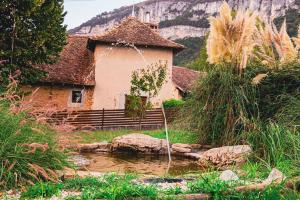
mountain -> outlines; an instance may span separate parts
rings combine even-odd
[[[180,65],[185,64],[197,56],[199,48],[196,44],[203,45],[203,38],[206,34],[209,28],[208,17],[214,15],[218,12],[223,0],[148,0],[141,3],[136,4],[132,6],[121,7],[110,12],[105,12],[80,25],[80,26],[70,30],[69,32],[73,34],[90,34],[88,35],[102,34],[110,28],[117,24],[126,17],[132,15],[133,7],[135,16],[145,21],[146,20],[154,23],[158,23],[160,28],[159,31],[163,37],[176,41],[187,46],[187,50],[179,54],[175,59],[175,64]],[[235,9],[244,9],[248,8],[254,11],[258,11],[262,17],[266,19],[273,18],[278,23],[282,22],[285,16],[287,17],[287,21],[292,27],[289,31],[295,34],[297,25],[295,22],[299,21],[300,0],[228,0],[229,5]]]

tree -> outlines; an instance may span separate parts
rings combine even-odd
[[[167,73],[167,63],[162,63],[160,62],[149,66],[145,69],[136,70],[132,73],[131,86],[130,94],[128,97],[129,104],[127,104],[126,109],[128,114],[133,117],[143,117],[146,110],[151,108],[152,106],[151,102],[151,98],[157,96],[162,87],[166,81]],[[146,103],[143,100],[142,95],[147,95],[148,98]]]
[[[35,68],[35,66],[43,64],[52,64],[56,61],[66,42],[66,27],[63,23],[65,14],[63,10],[63,0],[1,0],[0,5],[0,60],[8,60],[5,64],[1,66],[0,70],[1,84],[7,84],[8,76],[17,72],[19,74],[18,79],[21,83],[28,84],[32,83],[40,79],[45,73]]]

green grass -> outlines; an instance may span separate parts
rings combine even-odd
[[[41,197],[49,197],[60,194],[62,190],[69,191],[76,191],[82,193],[78,196],[70,196],[65,199],[69,200],[78,200],[83,199],[87,200],[100,199],[116,200],[121,199],[132,199],[136,198],[147,199],[177,199],[174,195],[183,194],[193,194],[202,193],[211,194],[215,200],[224,199],[232,200],[235,199],[263,199],[267,200],[272,199],[272,200],[289,199],[299,199],[299,194],[293,191],[284,188],[282,184],[276,186],[272,185],[262,191],[254,191],[241,193],[235,192],[234,188],[238,185],[243,184],[240,182],[224,182],[218,179],[219,173],[215,172],[213,173],[207,173],[203,174],[196,180],[188,182],[188,189],[185,191],[177,187],[172,189],[167,189],[163,190],[155,185],[149,185],[147,186],[133,183],[132,181],[140,177],[132,174],[119,175],[115,174],[108,174],[98,178],[88,177],[82,179],[78,178],[67,180],[63,183],[39,183],[26,189],[28,191],[21,193],[21,199],[31,199]]]
[[[118,130],[116,131],[98,131],[87,133],[88,132],[75,133],[75,135],[80,137],[84,143],[88,143],[101,142],[105,141],[110,142],[116,137],[132,133],[140,133],[148,135],[157,138],[161,139],[165,139],[166,137],[164,130],[143,131],[122,130]],[[171,143],[179,143],[194,144],[198,143],[198,135],[195,133],[185,131],[181,131],[169,130],[169,138]]]
[[[47,179],[50,180],[56,179],[54,174],[54,170],[61,169],[66,165],[66,156],[61,152],[57,150],[55,140],[55,132],[48,127],[39,124],[24,113],[18,114],[14,114],[10,112],[7,104],[0,102],[0,178],[0,190],[7,190],[39,181]],[[43,149],[36,149],[28,147],[29,144],[48,145]]]

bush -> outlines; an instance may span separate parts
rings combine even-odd
[[[165,108],[172,108],[181,107],[184,103],[184,101],[183,100],[171,99],[169,100],[167,100],[163,102],[164,109]]]
[[[34,184],[35,181],[47,180],[56,181],[58,178],[54,170],[61,169],[66,164],[65,155],[56,149],[54,137],[55,133],[47,127],[38,124],[23,113],[19,114],[14,114],[10,112],[8,107],[9,106],[0,101],[0,166],[0,190],[6,190],[27,184]]]
[[[270,121],[275,121],[289,126],[300,125],[299,110],[300,112],[300,65],[296,63],[282,67],[282,69],[267,70],[268,75],[258,86],[258,102],[260,113],[260,119],[265,122]]]

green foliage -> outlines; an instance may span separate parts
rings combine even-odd
[[[204,17],[200,19],[195,21],[196,20],[190,20],[189,18],[193,16],[193,12],[186,12],[182,15],[178,16],[174,19],[170,20],[161,21],[159,25],[162,28],[174,26],[179,25],[185,25],[189,26],[205,28],[209,28],[209,23],[207,19],[207,18]]]
[[[297,169],[300,164],[299,160],[300,158],[300,131],[292,131],[285,127],[275,124],[270,123],[271,124],[263,124],[257,126],[257,130],[245,133],[246,139],[251,145],[255,151],[255,155],[259,160],[263,160],[268,166],[281,168],[281,170],[287,173],[292,169],[298,176],[299,172]],[[293,170],[290,166],[294,166]]]
[[[63,187],[63,184],[57,184],[50,182],[40,182],[42,183],[37,183],[37,184],[28,188],[26,192],[22,193],[21,198],[22,199],[34,199],[40,197],[46,198],[47,197],[51,197],[55,195],[59,194]]]
[[[192,60],[188,65],[187,67],[194,70],[204,72],[208,72],[208,71],[213,69],[214,67],[213,65],[208,63],[207,58],[208,60],[208,57],[206,49],[206,42],[207,38],[203,38],[202,40],[203,40],[200,50],[198,52],[196,59]]]
[[[300,13],[295,9],[290,9],[286,11],[286,15],[285,16],[279,17],[274,20],[275,25],[278,27],[282,24],[284,20],[286,20],[287,26],[287,31],[289,36],[293,37],[297,36],[298,32],[298,27],[300,24]]]
[[[151,102],[151,98],[156,97],[166,81],[167,73],[167,63],[162,63],[160,62],[149,66],[145,69],[136,70],[132,73],[130,94],[128,97],[129,104],[126,104],[126,109],[129,115],[133,117],[143,117],[147,109],[149,109],[152,107]],[[147,95],[147,102],[143,101],[142,95]]]
[[[164,109],[165,108],[173,108],[180,107],[184,105],[184,101],[183,100],[173,99],[169,99],[171,100],[167,100],[163,102]]]
[[[299,107],[298,107],[300,99],[300,65],[296,63],[282,67],[284,68],[280,69],[267,70],[269,69],[260,70],[260,73],[267,73],[268,75],[258,86],[258,102],[260,113],[260,119],[264,121],[273,120],[284,123],[292,127],[300,124],[299,113]]]
[[[0,167],[0,189],[10,189],[31,182],[48,179],[55,179],[51,170],[61,169],[66,164],[65,155],[57,150],[54,139],[54,132],[47,127],[38,124],[33,120],[29,118],[24,114],[14,114],[9,111],[8,106],[1,102],[0,103]],[[25,145],[34,144],[32,143],[44,144],[42,145],[49,144],[45,149],[33,149]],[[35,165],[34,168],[29,165]]]
[[[199,138],[202,143],[215,144],[221,145],[224,144],[234,144],[238,139],[239,134],[245,129],[246,131],[251,122],[250,119],[257,115],[257,105],[255,104],[256,96],[256,92],[255,87],[252,86],[250,77],[252,77],[252,73],[247,73],[242,77],[235,75],[230,67],[224,66],[215,66],[212,70],[208,72],[206,76],[200,79],[197,86],[190,97],[186,102],[181,117],[184,119],[183,124],[199,134]]]
[[[175,55],[174,60],[174,65],[180,66],[184,66],[191,62],[197,58],[198,58],[200,49],[202,49],[204,45],[204,40],[203,38],[195,37],[187,37],[187,38],[175,40],[175,42],[176,42],[185,46],[187,48]]]
[[[56,61],[58,56],[66,42],[66,26],[63,25],[64,17],[63,0],[28,0],[24,1],[14,0],[2,0],[0,4],[0,60],[6,60],[9,62],[2,66],[0,71],[1,83],[7,84],[9,73],[13,74],[17,73],[17,78],[23,82],[21,83],[31,83],[40,79],[45,73],[34,68],[35,65],[52,63]]]
[[[73,197],[72,199],[85,199],[89,200],[98,199],[107,199],[111,200],[120,199],[125,199],[141,197],[146,197],[149,199],[155,199],[158,195],[158,191],[155,187],[151,186],[145,186],[136,184],[132,184],[132,180],[136,178],[136,176],[128,174],[122,176],[118,176],[114,174],[109,174],[100,179],[94,178],[76,179],[65,182],[65,188],[70,189],[80,189],[82,192],[81,196],[76,198]]]
[[[225,191],[228,190],[229,184],[223,181],[222,181],[219,179],[217,174],[212,174],[211,176],[203,177],[195,182],[189,184],[189,187],[190,193],[201,193],[212,194],[214,200],[215,199],[222,199],[222,195],[223,196]]]

